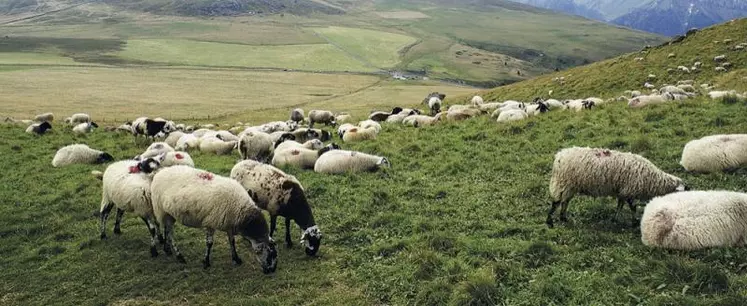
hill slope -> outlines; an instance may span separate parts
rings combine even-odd
[[[301,0],[236,0],[232,1],[210,0],[196,0],[192,1],[170,0],[106,0],[107,3],[129,9],[138,10],[159,14],[173,14],[191,16],[228,16],[250,14],[264,14],[287,13],[299,15],[304,15],[316,13],[331,14],[340,14],[345,11],[333,6],[325,5],[323,1]]]

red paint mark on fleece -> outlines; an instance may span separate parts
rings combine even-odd
[[[611,151],[609,150],[603,150],[603,151],[595,153],[596,156],[599,157],[607,157],[611,156]]]
[[[198,174],[198,177],[204,180],[208,180],[209,181],[213,179],[214,177],[214,175],[210,173],[206,172]]]
[[[140,168],[137,166],[130,166],[129,169],[129,173],[138,173],[140,172]]]
[[[185,157],[181,154],[177,153],[176,155],[175,153],[175,158],[179,160],[183,159]]]
[[[301,152],[298,150],[292,150],[291,153],[291,155],[299,155]]]

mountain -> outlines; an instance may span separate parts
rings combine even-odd
[[[653,1],[654,0],[515,0],[513,1],[548,9],[572,15],[576,15],[591,19],[603,21],[609,21],[626,14],[636,8],[640,7]]]
[[[671,36],[682,34],[690,28],[702,28],[728,20],[747,16],[747,1],[741,0],[658,0],[635,10],[627,14],[612,20],[612,23],[646,31]]]

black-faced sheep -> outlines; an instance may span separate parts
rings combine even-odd
[[[401,113],[403,109],[400,107],[394,107],[392,111],[391,112],[387,112],[377,111],[373,112],[369,115],[369,119],[377,122],[381,122],[386,121],[389,116]]]
[[[317,160],[314,167],[314,171],[318,173],[335,174],[340,174],[348,172],[375,171],[383,167],[389,168],[391,165],[387,158],[354,151],[340,150],[332,150],[320,156]]]
[[[59,149],[56,153],[52,161],[53,167],[60,167],[75,164],[99,164],[113,161],[113,157],[108,153],[101,151],[92,149],[84,144],[72,144]]]
[[[86,134],[92,132],[94,128],[98,128],[98,124],[94,122],[89,122],[85,123],[81,123],[72,128],[73,133],[77,135],[81,135]]]
[[[26,133],[33,134],[41,135],[45,134],[48,130],[52,129],[52,127],[50,123],[45,121],[45,122],[33,124],[27,127],[26,132]]]
[[[290,232],[290,221],[294,220],[302,230],[301,242],[305,247],[305,253],[310,256],[314,256],[319,251],[322,234],[315,222],[311,209],[302,186],[296,177],[287,174],[273,166],[259,163],[254,161],[242,161],[234,166],[229,176],[240,183],[259,207],[269,212],[271,217],[270,230],[270,237],[273,236],[276,226],[277,216],[284,216],[286,231],[285,235],[286,245],[291,248],[292,244]]]
[[[633,202],[635,199],[644,200],[677,191],[687,190],[681,179],[662,171],[651,162],[640,155],[599,148],[579,147],[572,147],[560,150],[555,156],[549,188],[553,200],[546,222],[549,227],[553,227],[553,215],[558,206],[561,206],[561,221],[567,221],[567,209],[569,201],[577,194],[595,197],[612,196],[618,199],[618,213],[626,201],[632,212],[635,223],[635,206]]]

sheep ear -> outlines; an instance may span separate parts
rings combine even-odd
[[[281,187],[282,189],[287,190],[293,189],[293,188],[298,185],[296,183],[289,180],[285,180],[287,181],[284,181]]]

